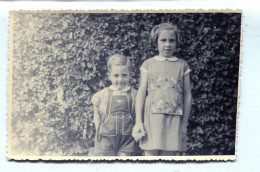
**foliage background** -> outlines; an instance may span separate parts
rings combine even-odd
[[[12,100],[11,139],[11,154],[20,155],[36,155],[40,156],[51,155],[67,156],[72,155],[88,155],[90,148],[93,147],[95,131],[93,121],[93,110],[90,101],[93,94],[106,86],[110,84],[106,76],[106,60],[111,54],[120,53],[130,56],[134,65],[132,85],[138,89],[139,68],[144,60],[158,54],[156,48],[151,45],[150,34],[152,27],[163,22],[170,22],[178,24],[182,37],[183,44],[179,47],[178,56],[186,60],[192,69],[191,78],[193,85],[192,91],[194,99],[188,129],[188,155],[230,155],[235,153],[236,116],[237,104],[238,82],[240,44],[241,14],[237,13],[116,13],[23,13],[16,12],[13,19],[13,53]]]

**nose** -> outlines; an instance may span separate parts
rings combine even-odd
[[[166,41],[165,44],[167,46],[171,45],[170,44],[170,41]]]
[[[119,76],[118,79],[118,81],[122,81],[123,80],[122,76]]]

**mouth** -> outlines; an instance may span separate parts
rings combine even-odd
[[[118,89],[121,89],[125,87],[126,86],[125,83],[117,83],[117,85],[116,85]]]

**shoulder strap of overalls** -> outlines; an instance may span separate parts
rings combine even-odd
[[[133,88],[129,89],[127,93],[128,93],[129,100],[129,104],[130,114],[131,114],[131,116],[134,111],[135,106],[134,103],[135,97],[134,99],[134,94],[132,89]]]
[[[112,95],[112,91],[109,87],[108,89],[108,93],[107,100],[106,110],[106,114],[107,116],[110,112],[111,100]]]

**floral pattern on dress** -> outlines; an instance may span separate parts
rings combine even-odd
[[[152,76],[150,80],[149,88],[150,90],[159,89],[172,89],[179,92],[182,92],[182,88],[183,82],[182,80],[177,80],[176,82],[176,79],[172,77],[170,78],[165,77],[161,76]]]
[[[150,93],[152,99],[151,102],[152,104],[151,109],[153,113],[161,113],[177,115],[183,115],[183,100],[182,93],[183,81],[181,80],[177,80],[173,77],[169,77],[156,75],[152,74],[154,75],[150,75],[148,87],[149,87],[149,95]]]

